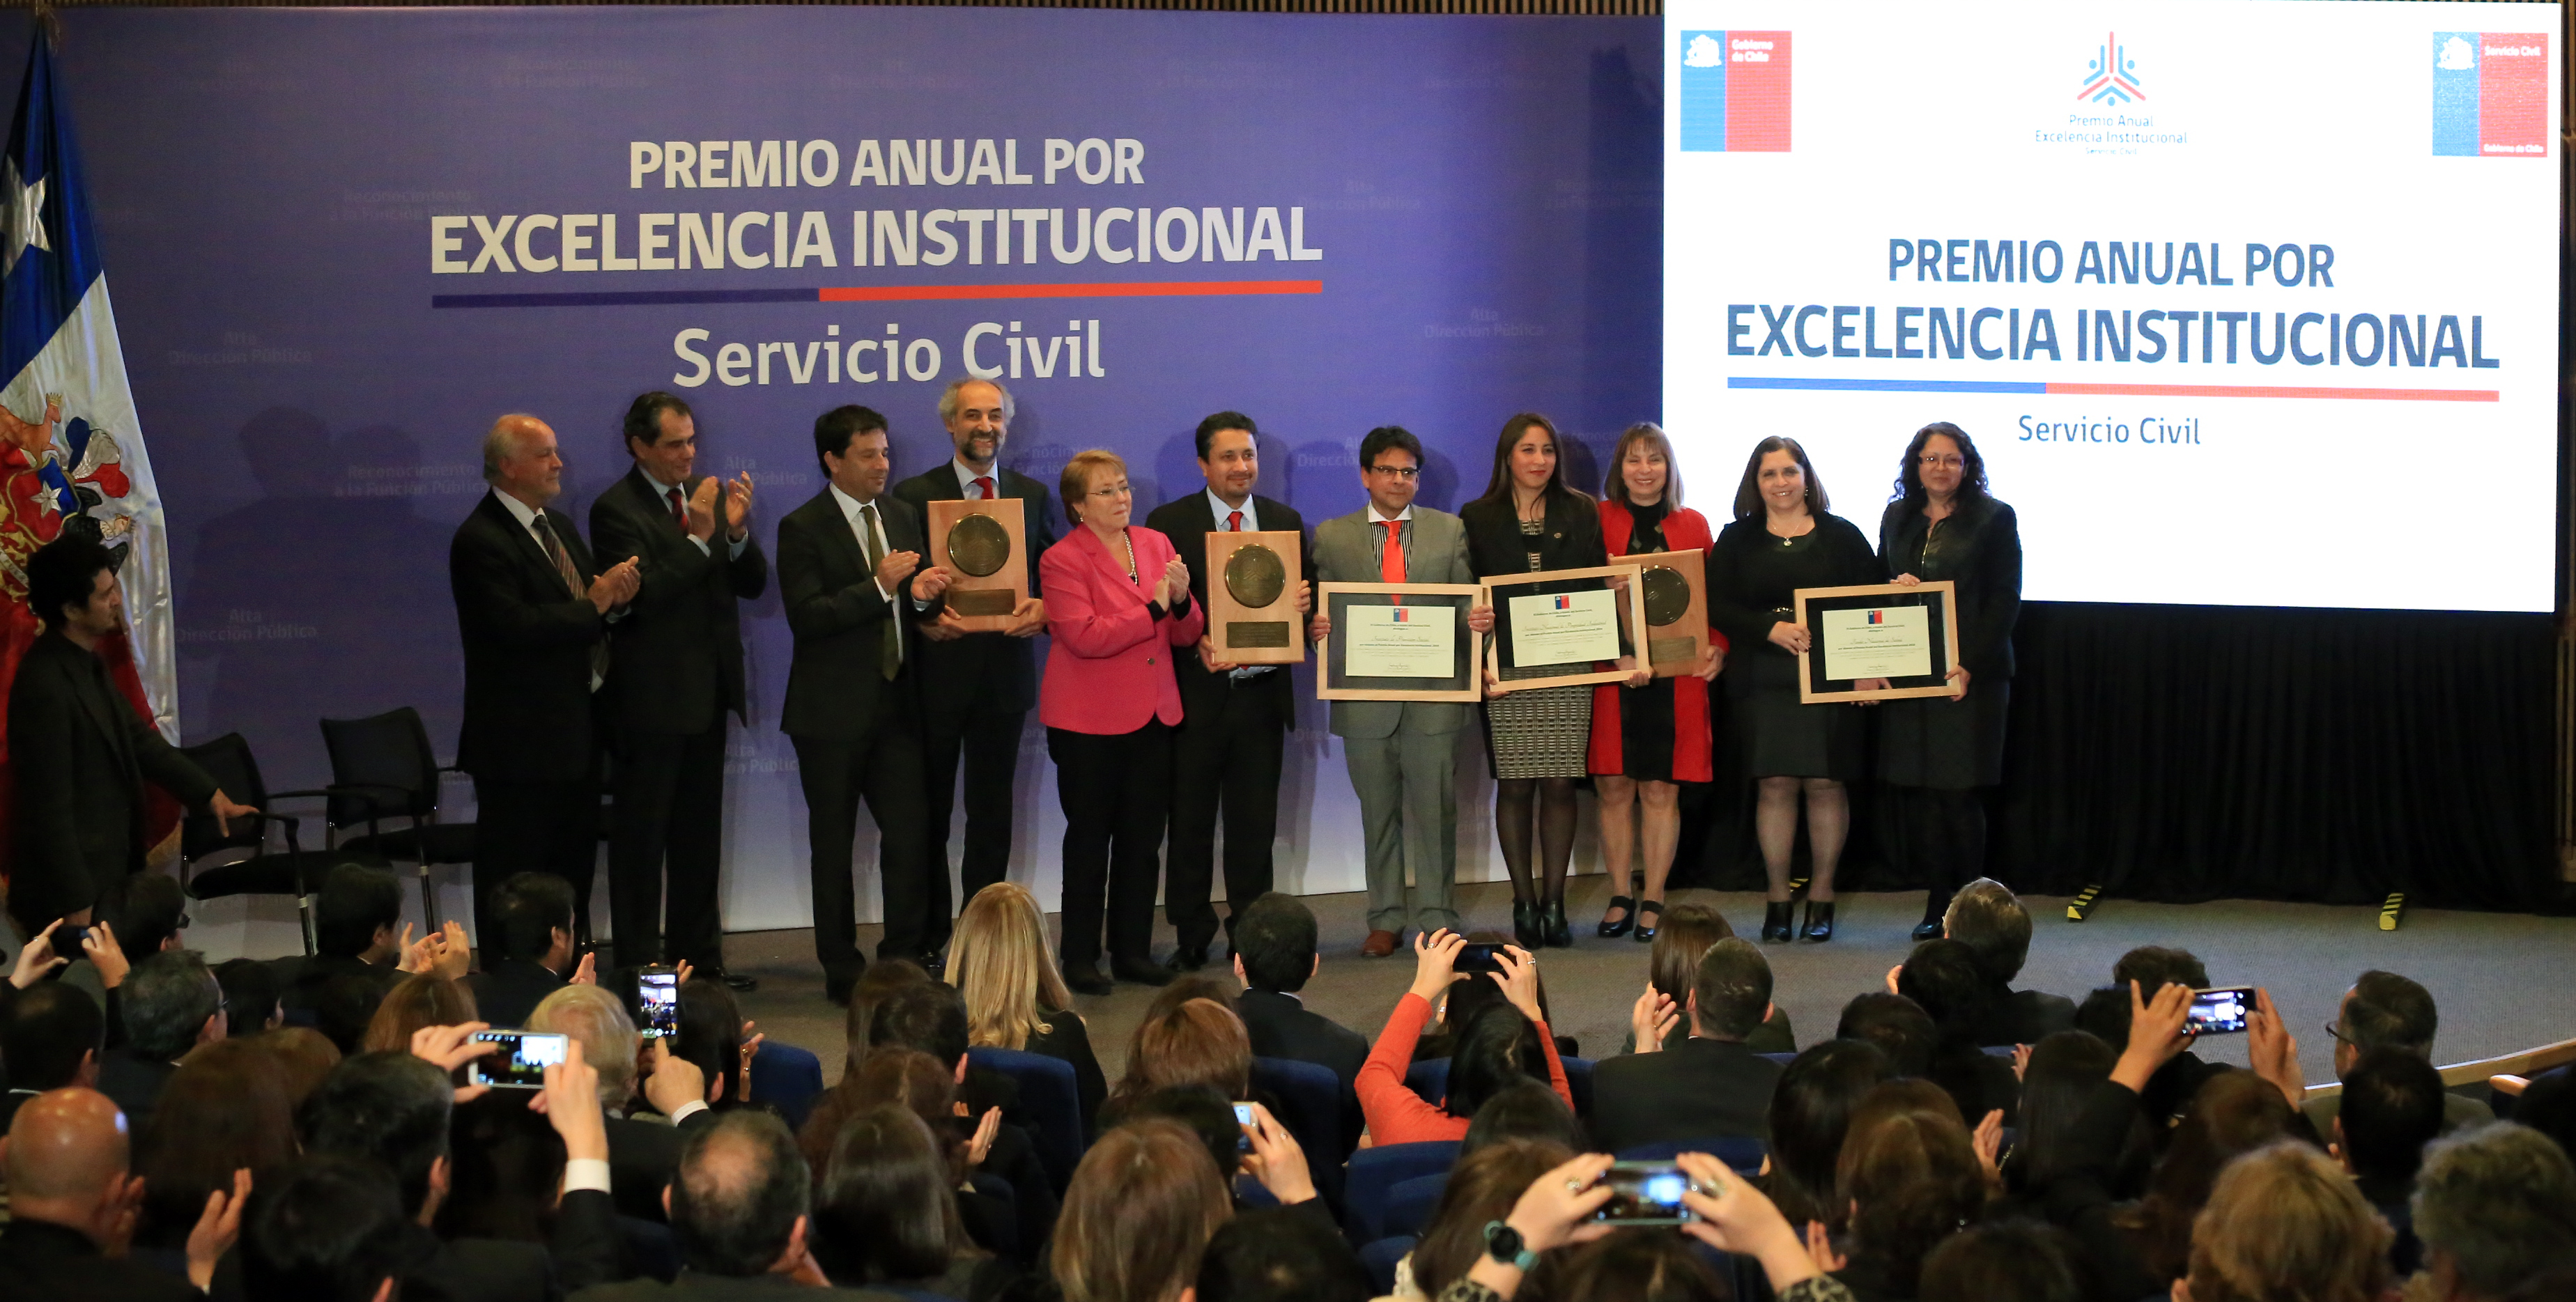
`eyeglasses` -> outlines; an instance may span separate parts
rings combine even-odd
[[[1925,469],[1942,468],[1963,468],[1965,463],[1964,457],[1956,454],[1946,455],[1927,455],[1918,456],[1918,464]]]
[[[1088,495],[1093,497],[1104,498],[1114,498],[1132,495],[1132,487],[1128,484],[1123,482],[1116,485],[1104,487],[1092,490]]]
[[[2338,1023],[2333,1021],[2329,1021],[2324,1024],[2324,1028],[2328,1035],[2339,1042],[2348,1045],[2358,1046],[2341,1032]]]
[[[1417,478],[1420,473],[1420,466],[1408,466],[1402,467],[1383,465],[1376,465],[1369,468],[1370,473],[1394,476],[1401,479],[1410,480]]]

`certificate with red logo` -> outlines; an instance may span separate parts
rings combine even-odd
[[[1905,585],[1887,584],[1797,590],[1793,619],[1810,638],[1806,652],[1798,657],[1802,703],[1865,701],[1953,695],[1950,671],[1958,663],[1956,590],[1953,582],[1944,580]]]

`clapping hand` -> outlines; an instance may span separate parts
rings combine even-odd
[[[911,551],[890,551],[879,562],[875,571],[876,582],[883,591],[890,593],[904,590],[908,579],[921,559],[920,553]]]
[[[1635,1038],[1635,1052],[1642,1054],[1659,1051],[1665,1036],[1678,1026],[1680,1013],[1673,1000],[1649,982],[1632,1007],[1631,1022]]]
[[[728,540],[738,541],[745,536],[753,497],[753,482],[748,471],[739,474],[726,486],[725,503]]]
[[[915,600],[926,602],[934,599],[943,594],[952,581],[951,573],[943,567],[934,566],[922,570],[914,576],[909,593]],[[943,611],[943,618],[949,613]]]
[[[187,1274],[190,1281],[201,1293],[209,1290],[219,1261],[238,1239],[243,1212],[252,1187],[252,1174],[248,1169],[236,1168],[229,1191],[220,1189],[210,1192],[200,1217],[187,1239],[185,1249]]]
[[[717,497],[722,486],[719,480],[710,477],[701,481],[692,492],[687,503],[687,533],[703,544],[711,539],[715,528]]]
[[[1190,585],[1190,576],[1185,562],[1176,556],[1169,560],[1162,578],[1157,587],[1155,597],[1156,601],[1167,609],[1177,609],[1188,592]]]

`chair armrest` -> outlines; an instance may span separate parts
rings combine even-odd
[[[2525,1093],[2530,1083],[2527,1077],[2511,1074],[2499,1074],[2490,1077],[2488,1081],[2489,1088],[2497,1093],[2518,1097]]]

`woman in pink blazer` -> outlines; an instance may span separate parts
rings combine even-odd
[[[1198,642],[1205,617],[1192,603],[1188,570],[1164,534],[1129,523],[1133,501],[1125,463],[1112,452],[1080,452],[1065,466],[1058,489],[1075,527],[1039,559],[1040,589],[1046,592],[1051,648],[1039,700],[1066,821],[1063,846],[1063,939],[1060,951],[1066,984],[1078,993],[1105,994],[1113,987],[1096,966],[1102,943],[1105,888],[1108,948],[1115,977],[1151,985],[1166,984],[1171,974],[1151,960],[1151,930],[1171,781],[1173,728],[1182,721],[1182,708],[1172,667],[1173,650]]]

